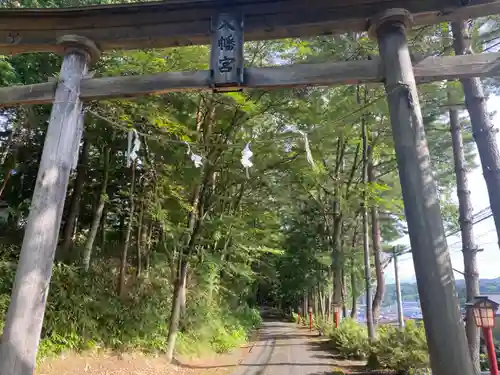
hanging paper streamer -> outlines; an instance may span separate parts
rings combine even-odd
[[[127,167],[131,167],[132,163],[133,162],[137,159],[141,144],[140,140],[139,135],[135,129],[130,129],[128,133],[128,138],[127,159]]]
[[[252,167],[253,165],[252,161],[249,159],[253,156],[253,152],[250,150],[249,145],[251,144],[247,143],[245,147],[242,151],[241,163],[246,170],[246,174],[248,179],[249,177],[248,168]]]
[[[190,157],[196,168],[198,168],[202,166],[203,165],[202,156],[193,153],[188,142],[184,142],[186,145],[188,149],[186,154],[191,156]]]
[[[303,137],[305,150],[306,154],[306,158],[309,164],[314,168],[316,168],[316,166],[311,152],[307,135],[305,132],[299,130],[298,133],[302,135]]]

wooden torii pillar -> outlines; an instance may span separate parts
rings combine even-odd
[[[88,65],[99,57],[100,53],[94,42],[82,37],[70,35],[62,37],[58,42],[64,52],[64,56],[54,100],[28,219],[4,330],[0,347],[0,375],[32,375],[35,369],[37,349],[40,337],[54,258],[70,172],[73,158],[79,144],[81,135],[78,131],[78,123],[82,108],[82,102],[79,97],[81,80],[87,73]]]
[[[429,350],[431,367],[434,375],[475,374],[467,345],[465,332],[459,308],[451,262],[447,246],[436,187],[432,174],[429,154],[415,80],[406,37],[406,29],[412,21],[411,13],[403,9],[391,9],[374,18],[371,23],[370,33],[378,38],[380,55],[383,61],[383,68],[396,154],[411,245],[417,283]]]

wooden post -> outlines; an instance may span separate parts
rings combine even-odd
[[[78,134],[78,121],[82,106],[79,96],[80,82],[87,72],[87,66],[92,58],[97,58],[99,54],[95,45],[87,39],[75,36],[66,36],[60,39],[61,48],[65,53],[45,141],[24,238],[15,280],[0,347],[0,374],[5,375],[33,375],[42,326],[50,280],[70,171],[73,162],[75,139]]]
[[[313,308],[311,307],[309,307],[309,328],[310,332],[312,331],[313,321]]]
[[[339,328],[340,316],[340,307],[336,306],[334,312],[334,326],[335,328]]]
[[[242,16],[236,16],[232,14],[219,13],[212,27],[212,39],[210,69],[211,83],[212,87],[215,92],[223,92],[240,90],[243,83],[243,20]]]
[[[371,30],[378,38],[380,55],[383,60],[385,82],[401,186],[402,190],[416,276],[430,357],[430,362],[433,374],[437,375],[474,374],[467,346],[464,327],[461,317],[450,258],[447,246],[436,187],[432,174],[429,154],[415,81],[406,36],[406,28],[411,21],[411,15],[404,9],[391,9],[372,20]]]

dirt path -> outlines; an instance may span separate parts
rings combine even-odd
[[[170,365],[163,356],[150,356],[137,353],[117,354],[110,353],[90,354],[73,354],[45,360],[37,368],[36,375],[229,375],[232,369],[236,368],[251,348],[247,345],[228,354],[194,360],[181,359]]]

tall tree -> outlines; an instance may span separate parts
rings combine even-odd
[[[371,226],[371,234],[374,264],[377,282],[376,287],[375,294],[373,298],[372,307],[374,324],[377,322],[380,314],[380,310],[384,295],[385,285],[384,271],[382,261],[381,234],[379,212],[375,204],[370,208]],[[376,182],[376,173],[373,161],[373,153],[369,151],[368,170],[368,182],[372,183]]]
[[[86,174],[90,144],[88,140],[84,139],[80,157],[78,163],[76,177],[74,181],[73,193],[71,194],[70,205],[63,231],[63,238],[60,247],[60,253],[62,257],[66,257],[71,247],[79,210],[80,206],[81,196],[83,191],[83,187],[85,183]]]
[[[367,200],[368,170],[368,142],[367,127],[364,115],[361,119],[362,135],[361,133],[363,150],[362,161],[363,165],[362,170],[362,179],[364,186],[362,196],[363,240],[364,260],[365,276],[366,310],[366,317],[369,340],[375,340],[375,331],[373,318],[372,303],[373,303],[371,289],[371,259],[370,254],[368,213]],[[358,98],[359,96],[359,87],[358,89]]]
[[[85,245],[83,253],[82,262],[83,268],[87,271],[89,270],[92,251],[97,234],[101,221],[107,199],[107,192],[109,175],[110,163],[111,145],[104,146],[103,161],[104,166],[103,169],[103,177],[96,208],[91,224],[90,230]]]
[[[466,78],[461,80],[464,92],[466,106],[469,113],[471,122],[473,135],[476,142],[483,172],[489,195],[490,204],[494,219],[499,243],[500,243],[500,197],[498,193],[500,190],[500,150],[496,141],[496,131],[491,121],[486,105],[486,99],[481,82],[479,78]],[[456,55],[463,55],[473,53],[471,46],[471,40],[468,34],[467,35],[465,22],[455,22],[451,24],[453,39],[453,47]]]
[[[467,174],[467,167],[464,152],[464,148],[462,136],[462,128],[457,108],[451,108],[449,111],[450,124],[456,179],[457,193],[459,204],[459,220],[461,233],[462,249],[464,260],[464,276],[466,287],[466,295],[467,301],[471,301],[480,294],[479,283],[479,276],[477,264],[477,247],[474,240],[472,211],[473,210]],[[479,329],[475,323],[472,309],[466,309],[466,333],[470,352],[476,374],[480,374],[480,356],[479,352],[480,340],[480,336]],[[452,104],[453,100],[449,100]]]
[[[131,167],[131,180],[129,194],[129,209],[127,221],[127,225],[124,234],[124,238],[122,246],[122,251],[120,260],[120,264],[118,285],[117,294],[122,297],[125,293],[125,289],[127,270],[127,264],[128,250],[131,240],[131,235],[133,224],[135,212],[135,200],[134,193],[135,195],[136,177],[136,161],[133,161]]]

